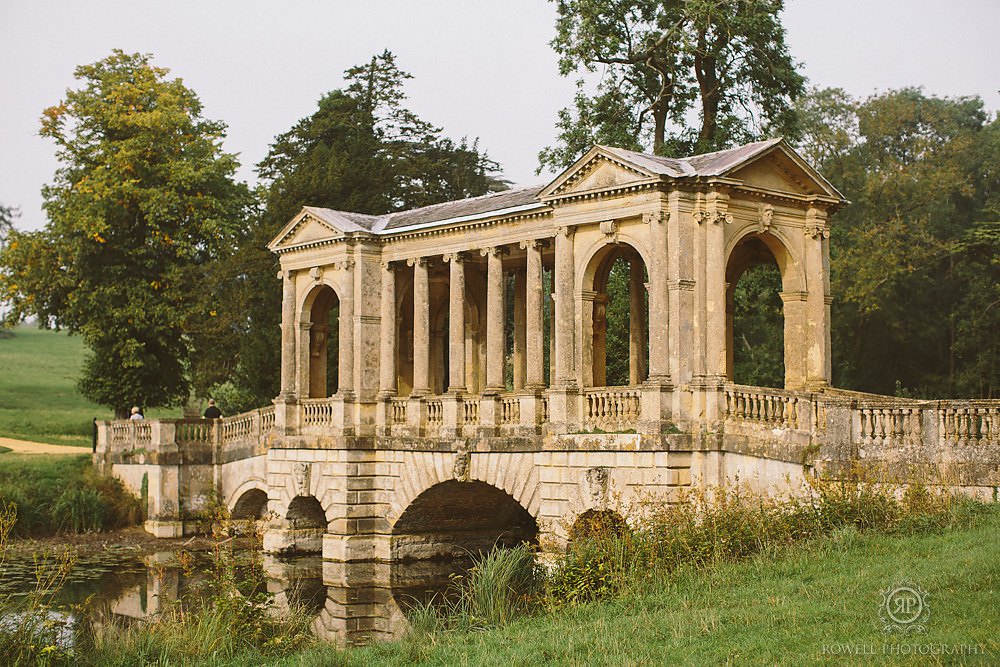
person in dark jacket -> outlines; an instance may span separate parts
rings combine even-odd
[[[209,399],[207,408],[204,413],[204,418],[209,419],[217,419],[222,417],[222,413],[220,409],[216,406],[214,399]]]

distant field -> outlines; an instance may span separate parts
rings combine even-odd
[[[31,326],[20,326],[13,330],[14,336],[0,339],[0,436],[58,444],[89,446],[91,442],[91,420],[95,417],[103,419],[112,416],[107,409],[89,402],[77,392],[76,383],[85,354],[85,349],[81,340],[65,333],[41,330]]]

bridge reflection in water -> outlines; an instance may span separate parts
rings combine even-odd
[[[461,559],[399,563],[336,563],[312,556],[283,559],[267,556],[263,562],[267,590],[273,599],[272,613],[281,616],[294,612],[310,618],[310,628],[319,639],[343,645],[356,645],[401,638],[409,628],[405,613],[415,605],[443,599],[452,581],[452,575],[465,573],[472,564],[471,560]],[[199,593],[198,581],[205,576],[203,569],[186,576],[172,551],[146,556],[146,573],[137,571],[136,563],[123,563],[100,579],[91,581],[87,593],[93,597],[89,607],[93,622],[141,622],[163,611],[165,606]]]

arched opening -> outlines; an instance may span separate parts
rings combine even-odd
[[[393,529],[393,560],[422,560],[460,558],[472,553],[486,552],[495,546],[508,547],[525,542],[536,544],[538,528],[534,518],[512,497],[500,489],[479,481],[462,482],[450,480],[438,484],[420,494],[401,515]]]
[[[627,531],[627,525],[624,519],[616,512],[612,510],[606,510],[590,509],[580,514],[574,522],[570,530],[569,537],[570,544],[578,544],[590,540],[623,536]]]
[[[264,490],[253,488],[243,493],[236,501],[231,512],[231,518],[235,520],[260,520],[267,517],[267,509],[268,499],[267,494]]]
[[[297,553],[322,553],[322,539],[327,527],[326,515],[319,501],[313,496],[297,496],[290,502],[286,516],[289,551]]]
[[[313,398],[322,398],[331,396],[337,392],[339,385],[339,299],[335,291],[328,286],[324,285],[317,288],[309,313],[310,317],[309,338],[309,380],[308,397]]]
[[[773,237],[754,234],[742,239],[731,253],[726,272],[727,292],[726,342],[728,379],[739,384],[767,387],[782,387],[787,385],[789,357],[786,353],[786,322],[789,309],[794,307],[795,292],[787,292],[783,284],[784,266],[788,260],[784,247]]]
[[[461,482],[450,480],[435,485],[420,494],[399,517],[392,530],[392,587],[397,600],[404,605],[415,600],[427,600],[429,594],[447,590],[451,575],[466,573],[476,557],[495,548],[509,548],[522,543],[537,544],[538,527],[534,517],[511,496],[494,486],[478,481]]]
[[[626,244],[607,245],[591,259],[591,267],[593,303],[591,309],[591,331],[589,343],[591,355],[591,385],[596,387],[607,386],[637,386],[648,378],[648,344],[649,338],[647,274],[644,262],[636,249]]]

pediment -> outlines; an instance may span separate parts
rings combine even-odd
[[[345,235],[342,231],[335,228],[329,223],[306,211],[302,211],[272,240],[268,247],[273,250],[323,242],[337,240]]]
[[[794,152],[782,144],[746,164],[729,171],[725,176],[743,181],[743,185],[763,190],[806,196],[827,196],[842,199],[842,195],[828,182]]]
[[[619,159],[612,155],[603,153],[599,147],[595,147],[560,175],[538,194],[540,198],[565,196],[580,193],[607,190],[650,181],[656,176],[648,171]]]

